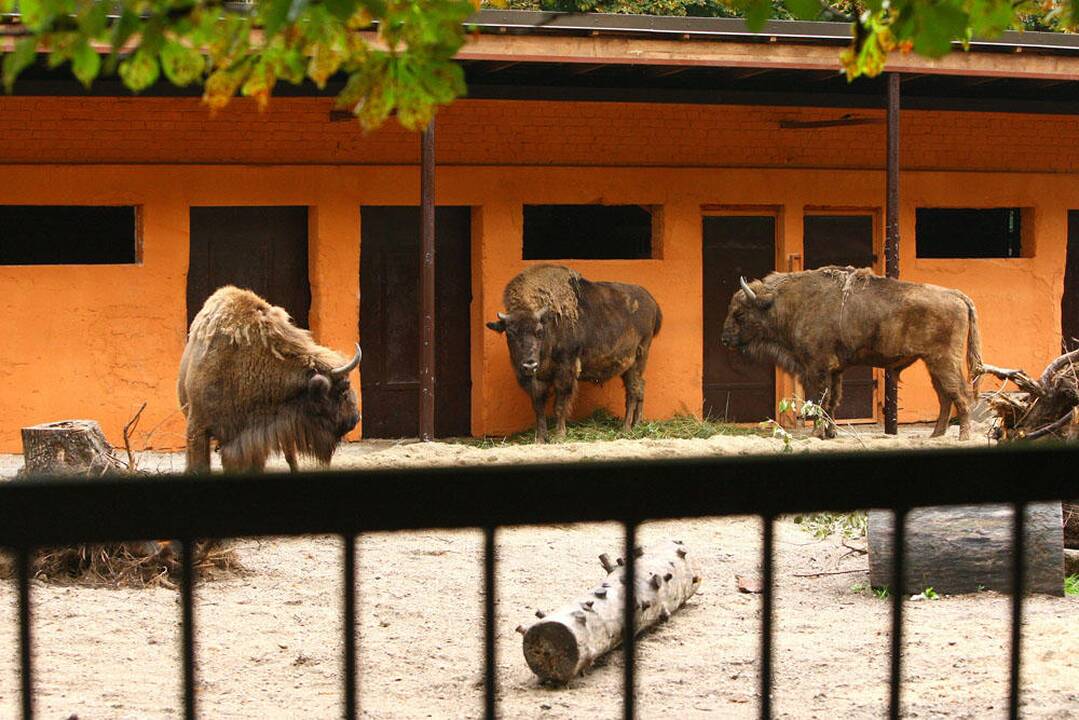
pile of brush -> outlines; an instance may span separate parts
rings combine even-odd
[[[153,540],[37,549],[31,561],[31,576],[47,582],[133,587],[159,586],[176,587],[182,572],[182,561],[179,544]],[[69,420],[22,428],[25,466],[18,477],[95,477],[138,473],[137,460],[130,447],[129,437],[142,412],[142,407],[123,431],[127,458],[122,460],[105,438],[97,422],[90,420]],[[243,571],[234,550],[222,541],[202,541],[194,544],[193,565],[198,577],[205,579],[226,573]],[[16,571],[11,559],[0,554],[0,577],[10,577]]]
[[[141,541],[38,549],[31,561],[31,576],[50,583],[119,587],[177,587],[180,580],[182,561],[177,544],[165,541]],[[244,572],[234,550],[221,541],[203,541],[195,544],[194,567],[198,577],[202,579],[212,579],[220,575]],[[0,578],[11,577],[15,571],[12,559],[0,555]]]
[[[998,418],[992,433],[1000,441],[1033,440],[1041,438],[1074,439],[1079,438],[1079,370],[1079,349],[1060,356],[1049,364],[1037,380],[1020,370],[983,365],[983,372],[1014,383],[1020,392],[1008,394],[999,391],[988,395],[987,402]]]

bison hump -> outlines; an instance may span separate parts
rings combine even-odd
[[[520,273],[509,282],[505,288],[503,300],[505,308],[511,312],[526,310],[534,312],[546,307],[561,317],[576,321],[578,314],[578,288],[582,279],[578,272],[564,266],[544,264],[530,267]]]

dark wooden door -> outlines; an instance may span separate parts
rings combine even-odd
[[[361,279],[360,336],[364,351],[362,382],[363,433],[366,438],[417,437],[419,428],[420,218],[419,207],[379,207],[361,208]],[[469,207],[440,207],[436,209],[436,359],[435,434],[439,437],[468,436],[471,429],[470,312],[471,294],[471,213]]]
[[[863,267],[875,268],[876,258],[874,253],[873,218],[867,215],[846,216],[805,216],[804,221],[804,264],[806,269],[814,269],[828,265]],[[843,375],[843,398],[835,414],[837,419],[862,419],[874,417],[874,402],[876,383],[872,367],[849,368]]]
[[[739,287],[739,277],[744,275],[748,280],[761,278],[774,269],[776,222],[772,216],[724,216],[703,218],[703,299],[704,337],[703,384],[705,417],[736,422],[758,422],[775,416],[775,370],[773,365],[757,363],[721,345],[721,333],[732,295]]]
[[[1068,230],[1066,263],[1063,294],[1061,305],[1061,326],[1064,349],[1070,351],[1079,347],[1079,211],[1073,210],[1068,212]]]
[[[188,325],[210,294],[223,285],[233,285],[253,291],[271,303],[285,308],[298,326],[307,328],[311,296],[308,272],[308,207],[280,206],[240,207],[193,207],[190,211],[190,259],[187,288]]]

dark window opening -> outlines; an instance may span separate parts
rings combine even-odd
[[[524,210],[524,229],[523,260],[564,259],[648,259],[652,258],[653,216],[652,208],[635,205],[525,205]]]
[[[115,264],[129,264],[137,262],[136,208],[131,206],[47,206],[1,205],[0,210],[0,265]]]
[[[1022,210],[1018,208],[969,209],[939,208],[917,208],[916,213],[916,254],[918,258],[1016,258],[1022,256]]]

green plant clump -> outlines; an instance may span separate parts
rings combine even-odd
[[[837,513],[825,512],[793,515],[793,521],[813,537],[817,539],[823,539],[837,533],[848,539],[864,537],[867,532],[867,514],[863,511],[856,511],[848,513]]]
[[[1064,590],[1066,595],[1071,596],[1079,596],[1079,574],[1074,574],[1065,578],[1064,583]]]

